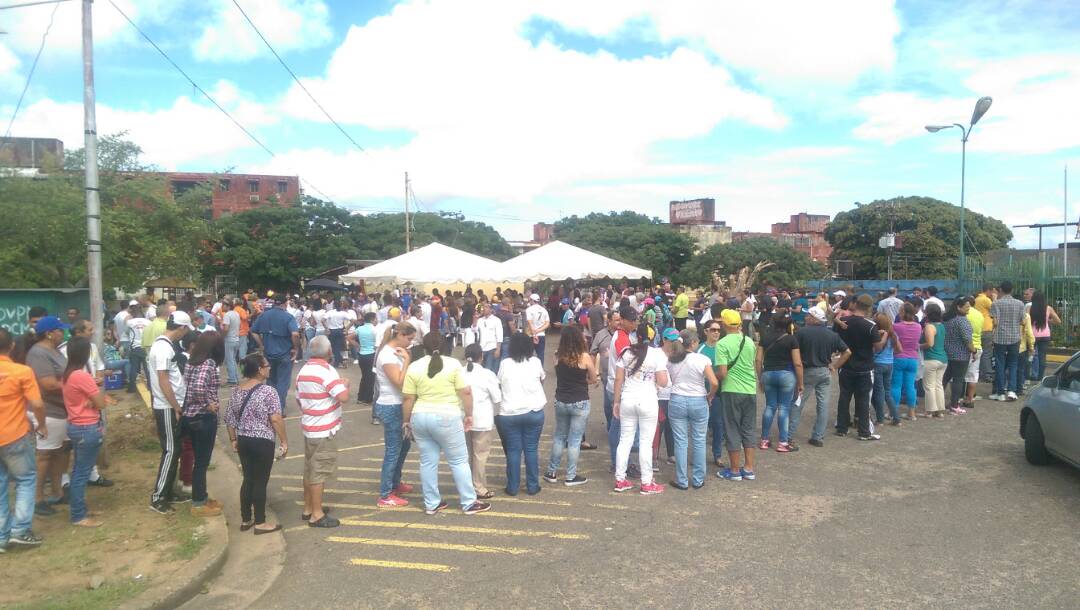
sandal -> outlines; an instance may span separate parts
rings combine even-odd
[[[281,530],[282,528],[281,524],[275,524],[273,528],[268,529],[264,529],[254,528],[254,535],[260,535],[273,533]]]
[[[301,519],[304,521],[309,521],[311,517],[311,514],[307,513],[302,513]],[[327,514],[331,511],[329,507],[323,507],[323,514]]]
[[[241,532],[245,532],[253,528],[255,524],[253,520],[249,522],[242,522],[239,528]]]
[[[593,450],[597,449],[597,445],[588,442],[582,441],[580,444],[580,450]]]
[[[489,490],[483,494],[477,494],[476,498],[483,500],[489,499],[494,497],[495,493],[494,492]]]

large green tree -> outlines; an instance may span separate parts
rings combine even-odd
[[[608,257],[652,271],[655,279],[675,276],[678,271],[691,257],[694,247],[693,239],[676,231],[656,218],[652,218],[630,211],[606,213],[592,213],[583,217],[573,216],[555,222],[555,238]]]
[[[350,224],[354,218],[347,211],[332,204],[312,197],[304,196],[298,205],[292,206],[273,204],[265,205],[231,216],[219,219],[216,224],[218,234],[215,240],[209,243],[204,256],[204,274],[208,277],[215,274],[235,275],[241,287],[288,289],[299,285],[299,279],[313,276],[330,268],[344,264],[346,258],[357,256],[357,250],[350,237]]]
[[[748,240],[711,246],[687,262],[676,277],[679,283],[696,287],[707,287],[711,285],[714,269],[725,277],[745,267],[753,268],[758,263],[768,261],[775,264],[760,273],[753,288],[768,285],[784,288],[792,288],[805,285],[806,281],[823,277],[826,272],[825,268],[802,253],[789,246],[768,238],[756,238]]]
[[[513,257],[515,252],[495,229],[485,223],[465,220],[463,215],[450,212],[436,213],[420,213],[411,216],[413,231],[410,242],[414,249],[435,242],[499,261]],[[404,214],[352,215],[350,223],[350,233],[360,258],[385,259],[399,255],[405,252],[404,231]]]
[[[879,247],[878,240],[892,228],[900,241],[893,257],[893,277],[898,279],[911,278],[951,278],[957,275],[960,238],[959,233],[960,210],[957,206],[929,197],[900,197],[866,204],[855,203],[855,209],[838,214],[826,230],[825,237],[833,247],[832,260],[853,260],[856,278],[885,278],[889,263],[887,251]],[[980,253],[1006,246],[1012,235],[1011,231],[999,220],[969,210],[965,212],[966,250],[967,257],[977,258]]]

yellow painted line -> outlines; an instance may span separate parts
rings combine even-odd
[[[304,523],[304,524],[283,529],[283,533],[288,533],[300,531],[310,531],[319,530],[319,528],[313,528]],[[366,518],[374,516],[380,511],[373,510],[368,512],[350,515],[351,518]],[[297,504],[302,506],[304,502],[297,502]],[[369,509],[372,507],[368,506],[363,508]],[[324,506],[330,506],[330,505],[324,503]]]
[[[345,482],[368,483],[381,483],[378,479],[357,478],[351,477],[343,477],[335,476],[331,479],[338,481]],[[283,475],[273,474],[271,478],[279,479],[302,480],[304,475]]]
[[[497,517],[541,521],[562,522],[591,522],[591,520],[581,517],[518,513],[511,513],[496,511],[483,512],[478,515]],[[362,505],[342,503],[324,502],[323,505],[328,507],[335,508],[365,510],[371,509],[371,505]],[[381,513],[393,513],[395,509],[381,509]],[[414,505],[418,508],[422,507],[422,503],[418,502]],[[296,505],[303,505],[303,501],[296,501]]]
[[[543,506],[574,507],[572,503],[565,501],[549,501],[501,496],[496,495],[491,501],[501,504],[508,503]],[[350,494],[375,497],[380,495],[377,491],[331,488],[324,488],[324,494],[340,494],[345,495]],[[627,506],[589,503],[588,507],[616,510],[627,510]],[[287,486],[282,486],[281,490],[289,492],[303,492],[303,487]],[[443,499],[459,499],[458,494],[442,494]]]
[[[337,449],[338,454],[339,453],[343,452],[376,447],[382,447],[384,443],[380,442],[380,443],[369,444],[349,447]],[[299,459],[305,457],[303,452],[297,454],[288,456],[284,459]]]
[[[1064,363],[1069,360],[1071,356],[1052,354],[1048,354],[1045,359],[1049,362],[1059,363]]]
[[[590,536],[583,534],[576,534],[530,530],[514,530],[431,524],[425,523],[415,523],[395,521],[377,521],[354,519],[341,519],[342,525],[365,527],[377,527],[399,529],[414,529],[428,531],[433,531],[527,537],[540,538],[550,538],[564,540],[588,540]]]
[[[420,549],[457,551],[464,552],[519,555],[529,553],[529,550],[511,547],[498,547],[492,546],[410,541],[404,540],[353,537],[331,536],[325,539],[330,542]]]
[[[136,385],[137,390],[147,409],[151,409],[151,403],[152,399],[150,393],[146,387],[144,383],[139,383],[137,380]]]
[[[368,407],[359,407],[361,408],[348,409],[344,409],[341,413],[345,414],[368,411],[372,410]],[[302,417],[299,415],[282,418],[285,421],[289,421],[298,420]]]
[[[405,562],[354,558],[349,561],[353,565],[371,567],[378,567],[417,570],[444,573],[448,573],[453,571],[457,568],[442,564],[411,562]]]

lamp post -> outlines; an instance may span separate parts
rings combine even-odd
[[[986,96],[977,100],[969,125],[966,127],[958,123],[950,125],[928,125],[924,128],[929,132],[933,133],[954,127],[961,129],[962,135],[962,171],[961,175],[960,248],[959,258],[958,287],[962,292],[965,273],[965,242],[966,238],[965,229],[965,201],[966,145],[973,127],[989,109],[992,103],[992,97]]]

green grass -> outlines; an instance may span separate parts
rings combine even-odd
[[[193,516],[186,510],[178,510],[177,515],[179,523],[174,530],[177,545],[172,551],[172,555],[175,559],[186,561],[194,558],[208,542],[208,535],[198,527],[202,524],[202,519]]]
[[[126,581],[121,583],[106,583],[96,590],[87,589],[70,593],[51,599],[24,605],[15,606],[13,610],[92,610],[114,608],[123,602],[134,597],[147,588],[147,582]]]

